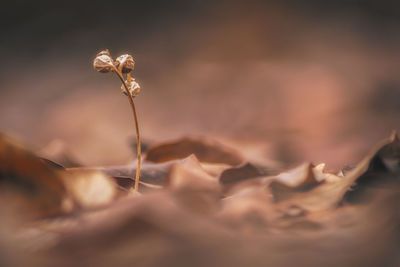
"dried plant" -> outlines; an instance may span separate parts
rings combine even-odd
[[[140,86],[131,75],[135,63],[132,56],[128,54],[120,55],[122,56],[117,57],[115,61],[112,58],[108,49],[106,49],[98,53],[95,58],[93,64],[94,69],[102,73],[107,73],[109,72],[114,73],[118,76],[122,83],[121,89],[123,93],[127,96],[131,106],[133,113],[135,123],[137,142],[137,164],[135,180],[134,188],[137,192],[140,178],[141,154],[141,144],[139,127],[138,122],[137,114],[134,102],[134,98],[139,94],[140,90]],[[126,79],[124,76],[125,73]]]

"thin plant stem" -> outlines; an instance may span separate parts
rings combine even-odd
[[[138,119],[136,110],[132,95],[129,90],[121,71],[115,67],[114,66],[114,71],[120,79],[124,87],[130,103],[133,113],[135,123],[137,142],[137,165],[135,181],[134,188],[135,191],[138,191],[139,181],[140,177],[141,159],[141,144],[139,127],[138,123]],[[130,80],[130,73],[128,73],[128,80]]]

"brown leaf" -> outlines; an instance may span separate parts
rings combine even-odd
[[[111,177],[114,179],[118,186],[118,189],[122,190],[125,192],[129,192],[134,186],[134,179],[130,178],[122,177]],[[152,191],[162,189],[162,186],[160,185],[151,184],[143,182],[144,181],[139,181],[139,186],[138,191],[141,193],[151,192]]]
[[[310,190],[315,187],[319,184],[314,175],[312,168],[313,168],[312,164],[308,163],[304,163],[298,167],[287,172],[282,173],[276,176],[271,182],[269,186],[276,202],[289,198],[294,194],[301,192],[305,192]]]
[[[280,201],[277,204],[283,211],[294,204],[305,210],[310,211],[318,211],[330,209],[338,206],[342,199],[344,194],[349,188],[348,181],[344,180],[337,182],[324,182],[305,191],[298,190],[288,191],[292,194],[284,194],[284,198],[278,199]]]
[[[88,208],[106,205],[111,202],[115,198],[116,194],[116,184],[111,178],[107,176],[103,173],[99,171],[83,171],[75,170],[73,171],[69,171],[63,176],[63,180],[66,186],[67,190],[69,194],[72,198],[80,207],[84,208]]]
[[[202,167],[197,158],[193,154],[187,158],[179,162],[172,164],[168,175],[166,179],[166,186],[173,190],[179,190],[202,191],[220,191],[220,186],[217,179],[209,175]]]
[[[166,188],[172,191],[182,205],[194,211],[204,214],[212,213],[216,210],[217,204],[220,197],[221,188],[216,177],[213,177],[204,170],[197,158],[193,155],[192,155],[185,159],[172,165],[166,180]]]
[[[66,168],[77,167],[81,166],[68,149],[63,141],[58,139],[54,139],[56,140],[53,140],[37,153],[40,156],[44,158],[52,161]]]
[[[118,190],[123,192],[119,195],[123,195],[130,191],[133,188],[136,170],[136,163],[123,166],[101,167],[83,167],[66,169],[69,171],[98,171],[103,173],[107,176],[112,177],[118,186]],[[150,163],[144,163],[141,168],[139,186],[138,191],[141,193],[149,192],[161,189],[164,184],[170,168],[175,161],[170,162],[158,164]]]
[[[246,163],[230,168],[222,172],[219,178],[220,183],[226,185],[236,183],[243,180],[259,177],[264,176],[271,175],[272,171],[268,170],[267,168],[254,165],[250,163]]]
[[[373,188],[391,190],[400,190],[400,142],[399,137],[396,132],[393,132],[390,138],[381,142],[375,149],[371,151],[367,157],[352,171],[345,176],[349,181],[352,187],[345,195],[345,200],[351,202],[364,201],[367,197],[365,191]]]
[[[187,138],[189,137],[172,142],[166,143],[150,148],[146,156],[146,161],[157,162],[163,162],[185,158],[193,154],[198,158],[200,162],[215,163],[223,163],[231,165],[237,165],[243,162],[243,157],[237,152],[217,142],[202,138]]]
[[[212,163],[200,162],[200,163],[202,167],[206,172],[212,176],[217,177],[219,177],[223,171],[227,170],[227,169],[231,168],[231,166],[227,164],[221,163]]]
[[[180,160],[176,160],[163,163],[152,163],[144,162],[141,167],[140,178],[139,191],[147,191],[157,189],[161,186],[165,184],[165,180],[169,172],[171,166],[182,161],[185,161],[185,158]],[[127,189],[131,188],[133,184],[136,171],[136,162],[128,165],[122,166],[100,167],[89,167],[71,168],[67,170],[95,170],[100,171],[104,173],[109,176],[113,177],[121,187]],[[216,177],[224,170],[230,165],[222,164],[199,163],[203,170],[208,174]]]
[[[137,197],[130,197],[118,200],[115,205],[111,206],[104,211],[82,218],[82,224],[69,234],[60,242],[55,251],[57,256],[63,255],[68,263],[75,261],[70,256],[71,254],[84,255],[89,257],[84,257],[85,263],[98,266],[109,266],[110,264],[129,265],[133,262],[139,265],[154,266],[190,266],[194,259],[190,256],[205,250],[215,242],[210,242],[210,235],[215,239],[226,235],[226,231],[203,216],[188,211],[181,206],[174,196],[166,191],[162,191]],[[171,253],[182,256],[176,257],[170,257]],[[215,248],[214,244],[210,250]]]
[[[313,173],[316,180],[320,182],[324,181],[329,182],[334,182],[341,181],[342,179],[340,176],[335,174],[331,173],[325,171],[325,163],[322,163],[312,168]]]
[[[236,228],[240,228],[249,226],[259,228],[268,226],[277,216],[272,206],[272,197],[264,188],[257,186],[244,188],[244,187],[228,197],[224,198],[221,202],[221,208],[218,215],[222,219],[228,224]]]
[[[21,216],[32,217],[39,217],[53,215],[62,212],[63,203],[66,193],[66,189],[61,177],[62,173],[42,160],[26,149],[16,141],[0,133],[0,204],[11,208],[18,212]]]
[[[394,133],[390,138],[379,143],[356,167],[343,177],[337,177],[333,179],[327,179],[318,186],[312,186],[304,191],[298,189],[296,193],[284,198],[278,205],[284,209],[294,204],[309,211],[318,211],[330,209],[339,205],[343,200],[353,202],[357,200],[374,199],[373,194],[378,192],[369,189],[379,187],[389,191],[398,190],[399,180],[399,171],[398,167],[399,157],[399,137]]]
[[[116,194],[116,183],[110,178],[101,172],[89,171],[66,171],[63,167],[56,164],[51,161],[44,159],[38,157],[14,141],[4,135],[0,135],[0,189],[1,193],[0,202],[1,206],[7,205],[11,202],[14,206],[10,207],[15,211],[18,211],[22,216],[31,217],[40,217],[54,215],[72,211],[76,207],[86,208],[104,205],[113,200]]]

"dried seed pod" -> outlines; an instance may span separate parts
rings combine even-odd
[[[113,61],[108,50],[104,50],[100,52],[99,52],[93,62],[93,66],[95,70],[102,73],[106,73],[112,71],[114,67],[113,65]]]
[[[132,96],[132,97],[136,97],[140,92],[140,86],[135,80],[135,79],[130,80],[132,81],[125,81],[127,85],[129,91]],[[124,85],[121,86],[121,90],[124,94],[128,94],[127,93],[125,89]]]
[[[100,51],[96,56],[106,55],[110,57],[111,57],[111,55],[108,49],[107,49]]]
[[[117,68],[121,68],[122,72],[123,73],[127,73],[131,72],[134,68],[134,65],[135,63],[132,56],[128,54],[125,54],[120,56],[116,59],[115,64]],[[122,65],[122,69],[121,67]]]

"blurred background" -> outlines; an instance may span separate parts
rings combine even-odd
[[[88,165],[122,164],[135,157],[130,145],[134,138],[134,126],[128,101],[121,93],[119,80],[110,74],[99,74],[92,69],[92,60],[99,50],[108,48],[115,57],[123,53],[132,53],[136,61],[134,75],[143,89],[136,101],[143,139],[150,144],[191,135],[207,136],[236,147],[249,157],[281,162],[288,167],[305,161],[326,162],[329,169],[355,164],[380,140],[389,136],[393,129],[400,130],[400,10],[395,1],[386,0],[342,1],[136,1],[38,1],[16,0],[3,2],[0,14],[0,47],[2,63],[0,69],[0,131],[20,137],[39,151],[50,144],[62,144],[78,161]]]

